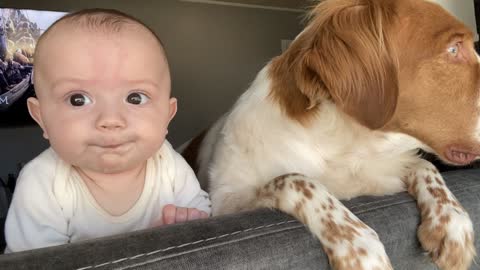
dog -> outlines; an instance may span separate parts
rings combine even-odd
[[[469,164],[480,156],[480,60],[474,49],[472,31],[434,2],[420,0],[324,0],[312,9],[307,25],[283,54],[272,59],[259,73],[247,91],[242,94],[232,108],[205,133],[192,141],[185,151],[201,182],[208,182],[214,216],[263,207],[272,207],[292,215],[305,224],[320,241],[333,269],[392,269],[392,265],[376,233],[347,209],[339,200],[365,195],[387,195],[407,190],[417,201],[422,221],[418,229],[419,240],[434,262],[443,270],[467,270],[475,256],[473,226],[468,214],[449,190],[435,166],[419,156],[418,149],[433,153],[448,164],[461,165]]]

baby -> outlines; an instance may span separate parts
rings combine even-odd
[[[27,164],[20,173],[10,209],[8,213],[5,230],[7,245],[6,252],[13,252],[68,243],[162,225],[209,217],[210,203],[207,193],[202,190],[192,170],[184,160],[165,139],[167,128],[177,109],[176,99],[170,97],[170,75],[167,60],[161,41],[149,28],[133,17],[113,10],[92,9],[69,14],[52,25],[39,39],[35,53],[34,83],[37,98],[28,98],[28,108],[31,115],[43,130],[43,136],[49,140],[51,147]]]

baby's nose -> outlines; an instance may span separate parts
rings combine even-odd
[[[122,129],[126,127],[126,121],[124,115],[121,111],[120,109],[111,107],[109,108],[104,108],[101,112],[97,120],[97,121],[96,125],[98,129],[105,130],[113,130]]]

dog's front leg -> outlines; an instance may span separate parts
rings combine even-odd
[[[473,226],[468,214],[448,188],[438,170],[429,162],[425,160],[420,160],[404,179],[409,193],[417,199],[417,204],[421,214],[421,224],[418,229],[418,237],[424,249],[429,252],[432,259],[442,270],[464,270],[468,269],[475,255]]]
[[[384,270],[393,269],[384,248],[375,231],[366,225],[352,213],[321,184],[317,181],[298,174],[290,174],[277,177],[257,191],[256,207],[269,207],[276,208],[294,216],[306,225],[319,239],[329,259],[332,269],[340,270],[357,269],[375,269]]]

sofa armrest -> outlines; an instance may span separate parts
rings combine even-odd
[[[259,209],[259,210],[223,216],[109,237],[59,246],[9,254],[0,256],[0,269],[171,269],[329,269],[328,262],[319,242],[305,227],[290,216],[273,210]],[[414,200],[405,192],[390,196],[376,197],[361,197],[345,202],[348,208],[366,223],[378,232],[395,269],[436,269],[422,250],[416,236],[416,229],[419,223],[419,214]],[[447,172],[443,174],[449,187],[469,213],[477,233],[475,240],[476,250],[480,255],[480,241],[478,235],[480,231],[480,169]],[[470,269],[479,269],[476,264]]]

